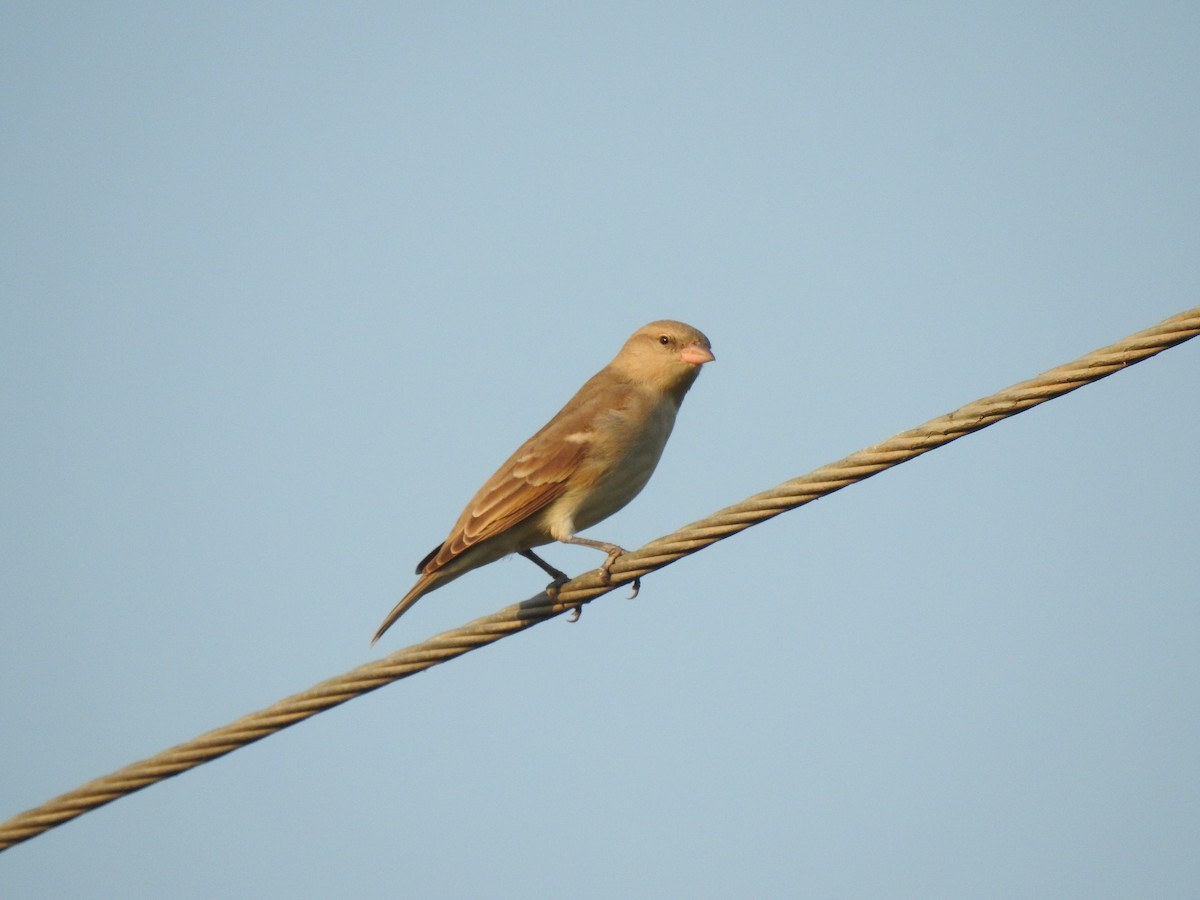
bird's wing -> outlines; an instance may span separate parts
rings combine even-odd
[[[430,557],[420,571],[430,573],[438,570],[471,547],[506,531],[546,508],[565,493],[570,479],[588,457],[592,447],[592,432],[596,410],[614,399],[590,381],[551,421],[525,443],[484,485],[467,506],[444,543]]]

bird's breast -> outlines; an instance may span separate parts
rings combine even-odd
[[[573,497],[573,531],[582,531],[609,517],[629,503],[644,487],[655,470],[674,425],[677,406],[667,398],[661,398],[658,402],[611,411],[600,417],[589,456],[585,481],[592,481],[592,486]]]

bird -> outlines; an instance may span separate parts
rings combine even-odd
[[[535,563],[555,580],[546,589],[552,598],[568,577],[534,553],[533,549],[556,541],[594,548],[608,554],[600,568],[603,581],[610,584],[609,568],[624,551],[619,545],[577,536],[623,508],[644,488],[658,463],[683,400],[705,364],[715,360],[709,339],[697,329],[680,321],[658,320],[635,331],[611,362],[586,382],[555,416],[515,451],[471,499],[446,538],[417,564],[418,580],[389,613],[371,641],[373,645],[418,599],[469,571],[516,553]]]

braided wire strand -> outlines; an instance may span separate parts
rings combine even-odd
[[[128,794],[226,754],[354,698],[454,658],[566,612],[742,530],[855,483],[947,443],[1102,378],[1200,334],[1200,306],[1122,340],[942,416],[730,506],[617,558],[611,569],[611,581],[605,584],[598,569],[582,574],[562,586],[555,600],[544,593],[356,668],[196,738],[129,765],[0,823],[1,851]]]

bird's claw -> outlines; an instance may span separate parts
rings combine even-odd
[[[546,587],[545,592],[552,604],[559,600],[559,590],[561,586],[571,579],[564,576],[561,578],[557,578]],[[581,616],[582,604],[571,609],[567,620],[572,623],[577,622]]]
[[[546,564],[530,551],[521,553],[549,572],[554,572],[558,575],[545,589],[548,598],[553,604],[559,600],[559,588],[570,579],[564,574]],[[607,557],[598,570],[601,583],[606,587],[612,587],[611,567],[616,560],[627,551],[617,545],[598,545],[603,549],[607,549],[608,553]],[[582,604],[572,608],[567,621],[574,623],[580,619],[582,611]],[[637,598],[640,588],[640,577],[633,579],[631,599]],[[568,542],[588,544],[590,546],[597,546],[596,542],[577,540]]]
[[[572,609],[568,617],[568,622],[574,623],[580,620],[583,606],[581,605]],[[632,592],[627,599],[631,600],[636,598],[640,590],[640,577],[636,577],[632,583]]]

